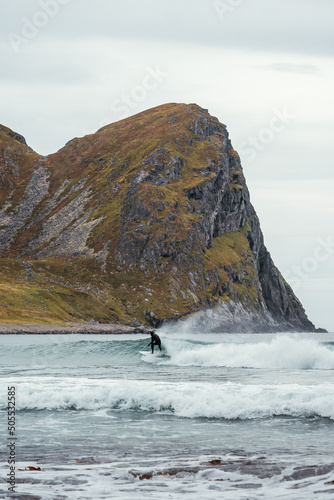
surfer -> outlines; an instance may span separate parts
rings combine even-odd
[[[160,351],[162,351],[161,344],[161,340],[159,336],[155,333],[152,331],[150,332],[151,336],[151,341],[148,345],[148,347],[151,346],[152,350],[152,355],[154,352],[154,345],[156,345],[159,347]]]

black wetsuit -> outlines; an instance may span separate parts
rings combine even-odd
[[[161,345],[161,340],[159,336],[157,334],[153,333],[151,335],[151,342],[149,343],[149,347],[151,344],[152,352],[153,354],[154,352],[154,345],[157,345],[159,347],[160,351],[162,350]]]

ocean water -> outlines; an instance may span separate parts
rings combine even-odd
[[[167,327],[159,331],[163,346],[162,355],[143,355],[150,338],[144,335],[0,335],[0,431],[2,437],[0,451],[0,498],[49,499],[212,499],[330,499],[334,497],[334,334],[205,334],[186,332],[176,334]],[[14,387],[16,402],[15,443],[15,493],[8,492],[9,454],[7,420],[7,387]]]

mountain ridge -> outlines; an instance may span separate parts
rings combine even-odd
[[[0,126],[0,201],[0,278],[4,285],[15,276],[20,281],[19,289],[12,289],[12,305],[0,310],[0,317],[19,322],[27,319],[51,322],[61,319],[86,321],[92,318],[101,322],[120,322],[126,324],[148,324],[157,328],[165,321],[174,321],[200,311],[217,311],[209,327],[229,331],[259,331],[298,330],[315,331],[298,299],[275,266],[265,246],[258,218],[252,205],[238,154],[233,148],[225,125],[196,104],[180,104],[172,103],[156,107],[102,128],[94,134],[73,139],[57,152],[43,158],[26,145],[24,138],[6,127]],[[208,316],[202,314],[199,324],[204,328]]]

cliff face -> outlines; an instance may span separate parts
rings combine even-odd
[[[14,320],[94,319],[105,322],[119,320],[124,323],[139,322],[159,326],[166,320],[173,320],[198,312],[193,317],[197,327],[230,331],[315,330],[300,303],[275,266],[264,244],[259,222],[250,200],[238,154],[233,149],[225,126],[197,105],[168,104],[147,111],[103,128],[95,134],[70,141],[62,150],[48,157],[40,157],[25,144],[24,138],[4,127],[0,127],[0,280],[11,289],[2,293],[3,301],[10,296],[12,305],[5,303],[0,309],[3,319]]]

